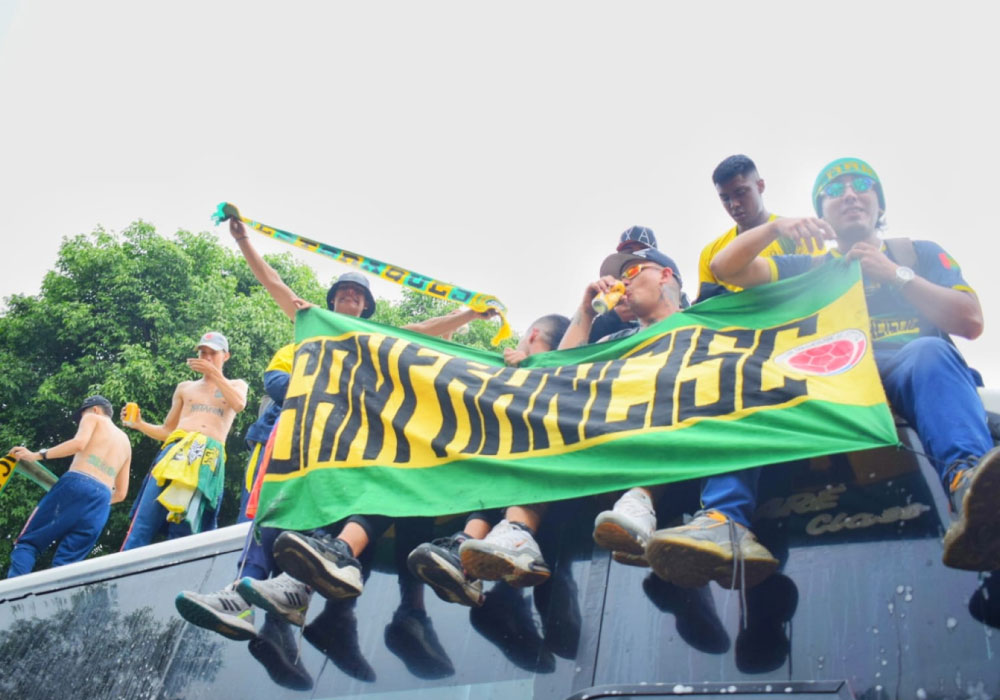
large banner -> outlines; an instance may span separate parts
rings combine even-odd
[[[298,313],[294,367],[261,497],[259,516],[263,525],[303,530],[328,524],[352,514],[438,515],[506,505],[542,502],[688,479],[812,456],[897,444],[897,436],[872,356],[867,310],[858,265],[834,261],[806,275],[740,293],[710,299],[622,340],[532,356],[519,368],[505,367],[500,355],[314,308]]]

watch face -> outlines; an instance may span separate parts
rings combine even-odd
[[[895,276],[896,287],[900,287],[904,285],[908,282],[914,279],[915,275],[914,271],[911,268],[903,266],[896,267]]]

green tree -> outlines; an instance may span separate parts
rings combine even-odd
[[[0,321],[0,447],[25,444],[36,450],[71,438],[77,428],[70,416],[85,396],[96,393],[106,395],[117,409],[126,401],[137,401],[151,421],[163,420],[177,382],[196,377],[184,363],[203,331],[217,330],[229,337],[231,357],[225,368],[227,376],[246,379],[251,386],[248,409],[238,416],[227,442],[227,490],[221,520],[234,522],[241,471],[247,457],[243,435],[256,416],[256,404],[261,395],[260,376],[274,351],[293,337],[293,326],[254,278],[239,254],[222,247],[213,234],[180,231],[171,240],[158,235],[150,224],[137,222],[118,235],[101,230],[64,239],[54,269],[45,276],[39,296],[12,296]],[[158,443],[130,430],[133,452],[130,492],[125,505],[115,506],[97,551],[117,551],[128,525],[128,509],[157,449]],[[40,496],[39,488],[16,477],[4,494],[0,517],[0,567],[5,571],[12,542]],[[326,291],[309,268],[283,255],[268,260],[302,297],[322,303]],[[54,461],[56,472],[66,469],[70,459]]]
[[[446,314],[461,307],[458,303],[445,301],[403,288],[403,297],[398,303],[380,299],[371,320],[387,325],[397,327]],[[497,322],[492,320],[475,320],[454,333],[451,340],[460,344],[500,353],[507,347],[515,347],[518,340],[516,335],[503,341],[496,348],[490,343],[498,327]]]
[[[293,338],[293,325],[256,281],[240,255],[220,245],[214,234],[180,231],[172,238],[159,236],[151,225],[138,221],[117,235],[101,230],[64,239],[54,269],[46,275],[38,296],[12,295],[0,322],[0,450],[22,443],[36,450],[69,439],[77,429],[70,416],[86,396],[100,392],[118,409],[128,400],[139,403],[147,420],[160,421],[168,410],[176,383],[196,377],[185,364],[202,332],[216,329],[229,337],[231,356],[225,367],[226,376],[245,379],[250,385],[247,409],[237,417],[227,443],[226,491],[219,524],[230,524],[236,520],[243,469],[248,456],[243,435],[255,418],[262,393],[261,374],[275,351]],[[94,554],[117,551],[127,530],[129,509],[159,445],[135,431],[129,431],[133,446],[130,492],[124,504],[115,506]],[[0,498],[0,576],[7,570],[12,543],[42,494],[36,485],[15,475]],[[396,326],[447,313],[459,306],[405,290],[401,302],[381,300],[373,320]],[[311,269],[285,254],[266,258],[297,295],[324,306],[327,286],[319,283]],[[496,322],[475,321],[454,336],[456,342],[489,350]],[[59,474],[69,467],[69,458],[49,464]]]

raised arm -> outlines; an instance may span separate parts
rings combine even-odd
[[[442,316],[432,318],[419,322],[402,326],[404,329],[418,332],[426,335],[440,337],[453,332],[475,319],[486,319],[495,316],[496,312],[491,309],[485,312],[478,312],[467,308],[450,312]]]
[[[759,255],[764,249],[780,236],[785,236],[796,241],[805,241],[807,245],[822,248],[827,240],[835,239],[835,232],[825,221],[811,217],[798,218],[778,218],[742,233],[715,255],[710,264],[711,273],[719,280],[744,288],[758,286],[772,281],[770,263]]]
[[[592,328],[593,322],[597,315],[592,305],[594,298],[599,294],[608,292],[615,284],[617,280],[611,276],[605,276],[588,284],[585,288],[581,303],[576,312],[572,317],[569,325],[557,349],[561,350],[580,346],[587,343]]]
[[[263,259],[250,242],[248,233],[243,223],[235,218],[229,218],[230,234],[236,242],[255,277],[267,290],[275,301],[290,319],[294,321],[297,309],[311,305],[296,295],[281,279],[275,270]]]
[[[229,379],[224,376],[223,372],[210,361],[200,358],[187,358],[187,364],[191,369],[201,374],[217,386],[226,402],[238,413],[242,412],[246,406],[246,399],[248,388],[247,383],[241,379]]]
[[[137,412],[136,420],[132,422],[125,421],[125,407],[122,408],[121,416],[122,424],[136,430],[153,439],[162,442],[175,430],[178,425],[183,404],[181,396],[181,389],[183,382],[176,387],[173,397],[171,407],[162,425],[157,425],[148,423],[142,419],[141,410]]]

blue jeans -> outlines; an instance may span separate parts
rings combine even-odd
[[[947,468],[957,460],[969,457],[978,458],[994,447],[988,428],[985,410],[976,390],[977,376],[954,346],[941,338],[925,337],[910,342],[895,352],[875,351],[875,358],[887,397],[892,408],[915,429],[944,484]],[[720,511],[748,528],[755,508],[759,467],[704,479],[702,494],[703,507]]]
[[[54,542],[59,542],[52,563],[53,567],[84,560],[98,539],[110,513],[111,490],[98,480],[80,472],[70,471],[61,477],[40,502],[26,524],[11,553],[11,564],[6,576],[13,577],[32,572],[38,554],[46,549]]]
[[[122,546],[121,552],[150,544],[158,534],[165,531],[167,539],[174,539],[192,534],[191,527],[187,522],[175,523],[167,521],[168,510],[156,500],[168,484],[159,487],[151,476],[147,475],[144,481],[134,507],[131,525]],[[218,504],[214,509],[207,507],[203,513],[200,532],[216,529],[219,508],[222,501],[221,495]],[[160,454],[154,464],[160,459]]]
[[[976,390],[977,377],[954,346],[941,338],[925,337],[910,342],[894,353],[874,352],[886,394],[893,409],[915,429],[925,450],[943,480],[948,467],[957,460],[969,457],[978,458],[994,447],[988,428],[985,410]]]
[[[260,527],[260,540],[254,537],[254,527],[251,527],[245,540],[244,547],[238,562],[238,575],[260,580],[264,580],[279,572],[275,564],[273,554],[273,546],[276,539],[284,530],[274,528]]]

